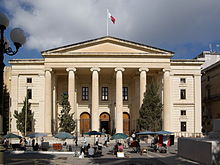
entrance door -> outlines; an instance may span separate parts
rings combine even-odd
[[[130,129],[130,117],[128,113],[124,112],[123,115],[123,133],[129,135]]]
[[[107,113],[105,112],[101,114],[100,117],[100,131],[103,131],[104,129],[105,133],[109,134],[110,132],[110,115]]]
[[[84,133],[90,131],[91,127],[91,119],[90,114],[89,114],[85,112],[86,113],[82,113],[80,116],[80,133]]]

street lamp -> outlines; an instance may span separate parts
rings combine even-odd
[[[16,49],[17,50],[13,50],[10,46],[9,48],[9,44],[7,40],[4,36],[4,32],[9,24],[9,21],[7,17],[2,13],[0,13],[0,53],[0,138],[3,134],[3,78],[4,66],[5,66],[3,61],[4,59],[4,54],[6,54],[12,56],[16,54],[21,46],[25,43],[26,39],[26,38],[23,31],[19,28],[15,28],[11,31],[10,36],[10,37],[13,42]],[[0,146],[0,165],[3,164],[4,164],[4,152],[2,152],[2,146]]]
[[[10,36],[10,37],[13,42],[16,49],[17,50],[12,50],[11,46],[10,48],[9,45],[9,44],[7,40],[4,36],[4,32],[9,24],[9,21],[7,17],[2,13],[0,13],[0,30],[1,34],[0,43],[0,134],[3,134],[3,125],[2,121],[3,117],[3,78],[4,66],[5,66],[3,62],[4,58],[4,54],[6,54],[12,56],[16,54],[21,46],[25,43],[26,39],[26,38],[23,31],[19,28],[15,28],[11,31]]]

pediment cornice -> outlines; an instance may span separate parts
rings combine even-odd
[[[96,39],[78,43],[61,47],[56,48],[47,50],[42,52],[42,56],[58,56],[56,55],[64,56],[62,55],[69,56],[81,56],[79,55],[88,56],[98,56],[102,55],[115,56],[113,55],[122,56],[128,56],[126,55],[133,56],[167,56],[171,57],[174,53],[173,52],[154,47],[133,42],[116,38],[108,36]]]

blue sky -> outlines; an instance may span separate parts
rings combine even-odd
[[[6,56],[4,61],[7,65],[8,60],[13,58],[17,59],[22,58],[41,58],[40,52],[47,49],[53,48],[101,37],[106,36],[106,12],[107,8],[116,19],[116,23],[112,24],[109,19],[109,35],[120,38],[176,52],[173,58],[180,59],[191,59],[203,51],[208,50],[211,43],[213,50],[218,51],[220,40],[220,22],[219,20],[220,12],[219,8],[220,4],[220,0],[110,0],[21,0],[2,0],[0,4],[0,11],[4,13],[9,17],[10,25],[6,32],[6,37],[9,37],[10,30],[15,27],[19,27],[23,29],[27,36],[27,43],[20,49],[19,53],[12,57]]]

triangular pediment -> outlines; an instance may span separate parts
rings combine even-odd
[[[148,55],[146,54],[153,55],[158,55],[156,54],[163,55],[168,55],[170,56],[174,53],[172,52],[157,48],[146,45],[141,44],[128,41],[116,38],[111,37],[107,36],[109,37],[105,37],[88,41],[56,48],[54,49],[47,50],[42,52],[42,55],[57,55],[61,54],[64,55],[85,54],[89,55],[90,54],[116,54],[114,55],[121,54],[143,54]]]

